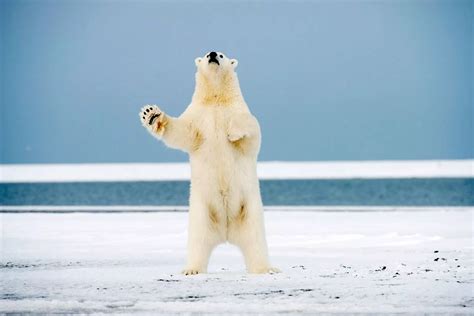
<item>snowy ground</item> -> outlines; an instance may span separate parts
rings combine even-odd
[[[273,264],[284,271],[276,275],[247,275],[244,271],[242,258],[235,248],[225,245],[218,248],[211,259],[209,274],[187,277],[178,274],[184,263],[187,213],[146,213],[0,214],[2,234],[0,279],[1,285],[0,312],[81,312],[116,313],[120,312],[187,313],[273,313],[288,314],[324,312],[409,312],[474,313],[473,234],[473,209],[445,211],[345,212],[266,212],[266,221],[269,245]]]

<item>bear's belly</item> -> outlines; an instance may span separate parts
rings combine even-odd
[[[256,174],[256,160],[251,157],[247,157],[235,149],[226,138],[224,142],[219,139],[211,139],[207,139],[198,150],[190,155],[191,171],[191,186],[192,194],[197,194],[204,202],[215,208],[220,212],[224,211],[229,215],[238,211],[247,198],[250,192],[255,191],[255,182],[258,187],[258,180]]]

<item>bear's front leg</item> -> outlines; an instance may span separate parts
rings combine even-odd
[[[250,156],[257,156],[260,146],[260,131],[259,127],[258,122],[251,114],[245,113],[243,114],[237,114],[230,120],[227,131],[227,138],[230,143],[237,150],[242,153],[246,154]]]
[[[142,124],[152,135],[162,136],[165,130],[167,123],[166,115],[155,105],[145,105],[141,110],[139,114]]]
[[[245,137],[249,137],[251,135],[244,125],[243,122],[237,119],[234,119],[230,121],[227,134],[227,137],[230,142],[237,142],[244,139]]]

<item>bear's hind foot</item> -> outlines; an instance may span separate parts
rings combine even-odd
[[[199,269],[191,268],[187,268],[183,270],[182,273],[183,274],[187,276],[188,275],[195,275],[205,273],[205,271]]]

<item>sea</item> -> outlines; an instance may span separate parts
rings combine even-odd
[[[474,206],[474,178],[446,178],[412,179],[354,179],[332,180],[261,180],[260,184],[263,203],[267,206],[446,206]],[[115,205],[128,206],[188,206],[189,191],[190,185],[189,181],[141,181],[139,182],[103,182],[5,183],[0,183],[0,205],[7,206],[48,206],[111,206]]]

